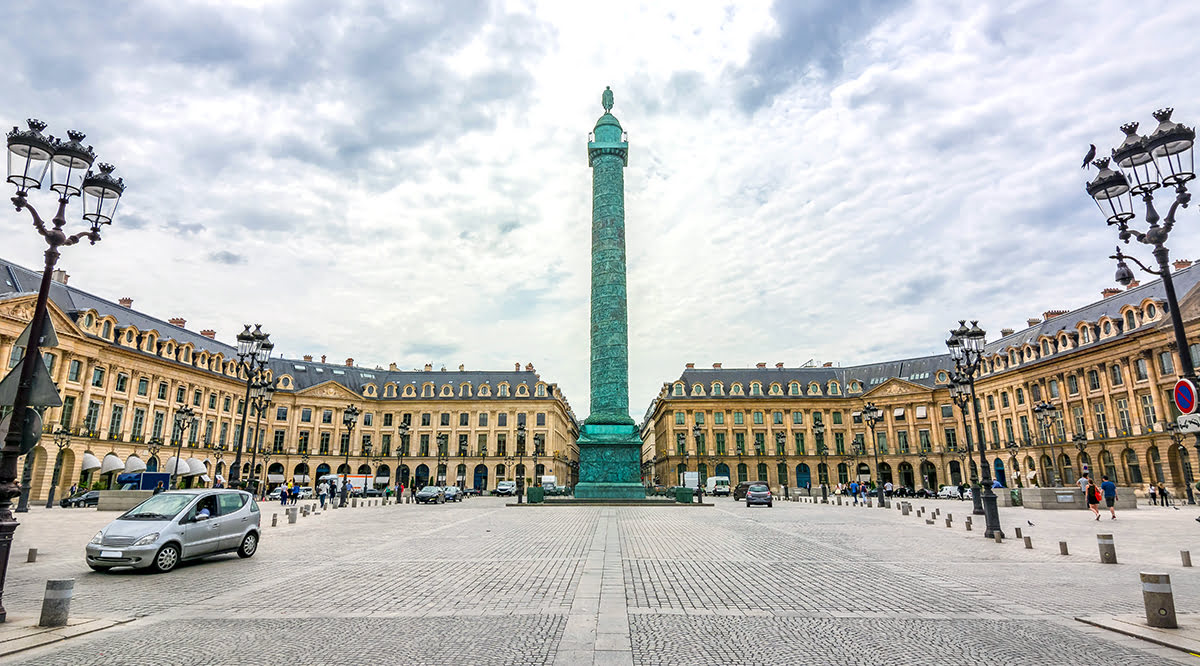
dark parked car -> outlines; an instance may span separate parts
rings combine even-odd
[[[456,486],[448,486],[444,488],[445,501],[456,501],[461,502],[463,498],[463,494],[460,488]]]
[[[746,481],[742,482],[739,482],[733,491],[733,498],[735,501],[745,499],[748,488],[752,485],[767,485],[766,481],[755,481],[753,482]]]
[[[418,503],[445,503],[446,497],[442,487],[430,485],[422,488],[415,494],[415,501]]]
[[[366,488],[363,492],[363,496],[368,497],[383,497],[385,492],[381,489],[372,487],[370,488]]]
[[[482,494],[481,489],[472,487],[463,489],[462,493],[466,496],[481,496]]]
[[[98,502],[99,491],[84,491],[70,497],[64,498],[60,501],[60,506],[66,508],[96,506]]]
[[[745,494],[746,505],[748,508],[756,504],[772,507],[773,503],[772,495],[768,486],[760,483],[749,484]]]

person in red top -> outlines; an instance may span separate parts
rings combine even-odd
[[[1101,500],[1100,489],[1090,479],[1085,490],[1085,495],[1088,507],[1095,516],[1095,520],[1099,521],[1100,517],[1099,505]]]

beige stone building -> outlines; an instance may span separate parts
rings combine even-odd
[[[492,490],[498,480],[554,474],[563,483],[574,483],[577,425],[569,404],[557,385],[541,378],[531,363],[507,371],[433,370],[373,369],[305,357],[298,359],[272,358],[267,369],[278,393],[264,414],[248,414],[242,478],[264,478],[273,485],[290,480],[309,485],[322,475],[348,468],[350,474],[374,475],[378,484],[446,482]],[[163,321],[134,310],[130,298],[114,303],[68,285],[67,274],[59,272],[53,285],[49,313],[61,344],[42,352],[65,404],[44,411],[45,435],[29,457],[32,501],[46,501],[57,458],[60,470],[57,498],[73,484],[113,484],[120,473],[144,470],[174,472],[175,443],[179,443],[179,485],[210,485],[227,476],[241,431],[246,383],[239,373],[235,347],[217,341],[214,330],[190,331],[182,318]],[[0,361],[15,369],[24,352],[13,344],[31,317],[40,275],[0,259]],[[177,437],[172,425],[176,411],[187,405],[198,415],[197,425]],[[362,410],[350,439],[343,424],[342,413],[349,404]],[[59,455],[52,432],[61,426],[69,434]],[[400,440],[401,423],[408,424],[408,438]]]
[[[875,456],[878,452],[882,480],[917,488],[954,484],[976,473],[978,454],[967,456],[966,443],[977,439],[972,416],[965,420],[950,398],[948,384],[953,365],[948,354],[850,367],[790,367],[760,363],[754,368],[697,368],[690,363],[678,379],[665,385],[648,410],[642,427],[647,482],[677,484],[683,469],[740,480],[766,480],[773,486],[805,486],[875,478]],[[1162,483],[1177,497],[1185,495],[1195,462],[1194,436],[1173,436],[1166,426],[1178,416],[1170,396],[1180,368],[1161,280],[1123,290],[1104,290],[1102,300],[1072,311],[1054,310],[1029,320],[1022,331],[1004,329],[986,345],[984,367],[977,386],[986,455],[993,476],[1008,486],[1071,484],[1085,470],[1143,490],[1151,483]],[[1190,340],[1200,334],[1200,268],[1182,260],[1173,275]],[[862,406],[871,401],[884,412],[873,435],[861,417]],[[941,344],[953,322],[948,322],[945,330],[930,330],[931,346]],[[1183,351],[1200,362],[1200,343]],[[1042,401],[1054,406],[1054,411],[1033,411]]]

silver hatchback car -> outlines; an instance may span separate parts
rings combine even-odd
[[[117,566],[150,567],[159,572],[166,572],[175,568],[180,561],[235,551],[242,558],[251,557],[257,549],[260,532],[260,511],[253,497],[245,491],[224,489],[199,489],[164,492],[147,499],[115,520],[95,535],[86,547],[86,562],[95,571],[104,571]]]

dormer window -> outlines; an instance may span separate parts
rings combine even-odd
[[[794,381],[789,383],[788,393],[793,396],[797,396],[801,394],[800,384]]]
[[[713,382],[711,386],[711,394],[715,396],[723,395],[723,385],[719,382]]]
[[[1151,319],[1156,318],[1157,314],[1157,310],[1154,304],[1152,302],[1146,306],[1145,313],[1146,318]]]
[[[1131,330],[1137,327],[1135,315],[1132,311],[1127,311],[1125,314],[1125,326],[1126,330]]]
[[[681,383],[676,383],[673,387],[673,396],[685,396],[684,389],[684,385]]]
[[[701,384],[697,383],[692,386],[692,395],[696,396],[700,396],[704,395],[704,390]]]

